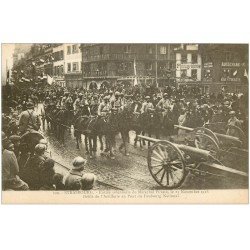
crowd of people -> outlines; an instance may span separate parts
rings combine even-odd
[[[3,190],[69,190],[92,189],[94,185],[96,178],[93,174],[83,172],[87,161],[81,157],[76,157],[73,161],[73,165],[67,176],[63,176],[54,170],[55,161],[46,155],[47,149],[47,143],[43,139],[36,145],[34,145],[34,152],[30,153],[27,159],[23,160],[20,145],[20,141],[21,137],[33,130],[38,131],[42,125],[41,120],[44,110],[50,108],[65,109],[73,112],[74,116],[83,115],[99,116],[104,117],[113,110],[122,110],[128,108],[135,114],[149,114],[156,111],[162,113],[162,120],[171,113],[174,120],[174,124],[191,127],[198,127],[206,123],[212,122],[215,115],[220,116],[220,120],[226,122],[227,124],[237,126],[246,131],[248,126],[248,97],[244,94],[217,93],[202,94],[199,88],[183,86],[177,87],[170,86],[160,89],[150,86],[142,89],[137,86],[129,87],[118,85],[113,88],[90,89],[78,88],[66,88],[54,85],[47,85],[42,87],[34,86],[3,88],[2,130],[3,184]],[[34,111],[34,107],[39,103],[43,103],[44,109],[41,117]],[[184,133],[180,128],[178,133]]]
[[[73,160],[71,169],[67,174],[63,175],[55,171],[55,161],[46,155],[48,154],[47,147],[47,143],[45,139],[41,139],[37,145],[36,145],[32,154],[29,152],[27,159],[22,153],[20,147],[20,135],[13,135],[8,138],[3,131],[2,133],[2,180],[3,190],[48,190],[88,190],[93,189],[96,179],[94,174],[85,172],[85,168],[87,161],[81,157],[77,157]]]

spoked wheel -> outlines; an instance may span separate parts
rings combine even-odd
[[[212,130],[209,129],[205,127],[199,127],[195,129],[196,134],[197,133],[200,133],[208,135],[210,137],[219,145],[220,143],[217,137]]]
[[[183,182],[185,178],[186,174],[185,169],[185,163],[184,158],[181,152],[175,145],[170,142],[166,141],[159,141],[152,145],[149,150],[148,155],[148,167],[151,174],[155,181],[161,186],[165,188],[171,189],[179,187]]]
[[[215,140],[213,138],[206,134],[200,133],[196,133],[195,136],[195,141],[194,139],[195,147],[197,148],[209,151],[211,155],[215,157],[218,156],[219,150],[219,146]]]
[[[243,143],[246,141],[246,136],[242,129],[237,126],[231,125],[227,125],[226,130],[227,132],[229,129],[233,129],[231,130],[235,131],[236,135],[236,137],[240,139]]]

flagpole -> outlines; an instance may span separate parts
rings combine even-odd
[[[157,43],[156,45],[156,55],[155,53],[156,57],[156,62],[155,60],[156,64],[155,62],[156,71],[155,73],[156,81],[156,85],[158,89],[158,68],[157,70],[158,66],[158,61],[157,63],[158,58],[157,47]]]

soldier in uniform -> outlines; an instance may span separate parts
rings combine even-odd
[[[241,128],[242,124],[240,120],[239,121],[237,117],[236,116],[236,112],[234,111],[230,111],[229,113],[230,119],[228,121],[228,125],[231,126],[235,126]],[[239,137],[238,131],[235,128],[231,127],[229,127],[226,134],[232,136],[240,138]]]
[[[97,115],[98,111],[99,101],[98,102],[98,97],[97,95],[93,95],[93,97],[90,103],[90,107],[91,115]]]
[[[81,107],[85,105],[85,100],[83,99],[83,95],[81,92],[78,96],[78,97],[75,101],[73,105],[75,113],[76,114],[78,114],[80,110]]]
[[[151,100],[150,96],[146,96],[145,99],[145,101],[142,105],[141,111],[142,115],[144,113],[148,113],[152,111],[153,111],[154,107],[154,106]]]
[[[38,115],[34,110],[34,105],[31,103],[27,103],[27,110],[22,112],[20,116],[19,123],[19,127],[21,135],[22,134],[26,133],[28,131],[33,129],[37,131],[40,129],[41,123],[41,122]]]
[[[163,97],[158,103],[156,106],[156,108],[160,109],[158,110],[162,112],[162,121],[163,121],[167,114],[170,109],[171,111],[171,102],[168,98],[168,94],[166,92],[165,94],[164,92]]]
[[[98,115],[101,116],[106,116],[108,112],[109,113],[111,110],[111,106],[109,102],[109,96],[105,96],[103,100],[105,101],[101,103],[100,104],[98,108]]]

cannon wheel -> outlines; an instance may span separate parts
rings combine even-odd
[[[220,143],[217,137],[212,130],[209,129],[205,127],[199,127],[195,129],[196,134],[198,133],[202,133],[207,135],[213,139],[219,146],[220,144]]]
[[[211,153],[212,156],[217,157],[219,152],[219,146],[217,142],[210,136],[206,134],[197,132],[195,135],[195,141],[194,139],[195,147],[200,149],[207,150]]]
[[[185,163],[184,157],[179,148],[170,142],[166,141],[160,141],[153,144],[150,148],[148,154],[148,167],[151,174],[155,181],[161,186],[165,188],[169,188],[170,189],[179,187],[183,182],[186,176]]]
[[[237,132],[239,136],[238,137],[244,144],[246,140],[246,136],[242,129],[240,127],[232,125],[227,125],[226,130],[226,131],[231,128],[235,129]]]

